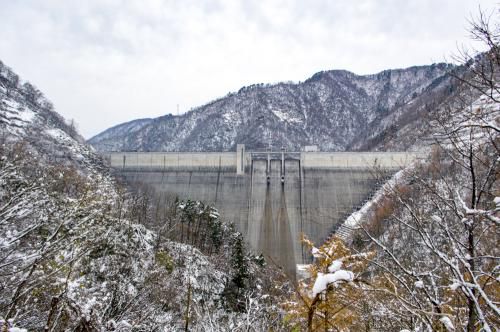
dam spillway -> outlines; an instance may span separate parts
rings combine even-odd
[[[253,248],[263,253],[285,269],[290,275],[295,272],[295,264],[309,262],[311,258],[310,253],[303,250],[300,240],[301,232],[319,245],[338,227],[344,219],[374,193],[381,185],[376,169],[390,175],[421,157],[419,153],[395,152],[248,152],[239,144],[236,152],[187,153],[165,152],[114,152],[106,155],[112,167],[129,183],[144,183],[152,186],[159,192],[168,193],[183,199],[199,200],[216,207],[224,220],[232,221]]]

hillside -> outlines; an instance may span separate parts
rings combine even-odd
[[[316,259],[307,269],[313,278],[304,282],[290,304],[294,326],[311,331],[327,329],[334,325],[339,331],[497,331],[500,325],[499,314],[499,271],[500,251],[498,247],[500,215],[500,187],[499,183],[500,161],[499,137],[500,131],[500,52],[498,36],[490,34],[486,25],[478,25],[474,32],[486,40],[495,41],[490,51],[467,61],[467,70],[462,72],[453,91],[442,98],[431,98],[427,101],[434,109],[427,114],[427,130],[432,144],[428,158],[419,161],[395,174],[362,208],[349,216],[337,234],[316,247],[308,240],[304,241]],[[396,146],[415,137],[409,129],[417,122],[407,122],[407,130],[400,127],[379,141]]]
[[[167,115],[155,119],[138,120],[115,126],[90,139],[89,143],[100,151],[136,150],[141,151],[225,151],[234,150],[236,144],[243,143],[250,149],[263,149],[270,146],[298,151],[303,145],[318,145],[323,151],[342,151],[350,149],[371,149],[382,140],[376,137],[393,129],[398,120],[402,125],[428,112],[427,105],[429,99],[452,89],[453,84],[448,72],[454,67],[443,63],[434,65],[384,71],[374,75],[360,76],[347,71],[339,70],[319,72],[304,82],[296,84],[282,83],[271,85],[260,84],[249,86],[179,116]]]
[[[204,331],[208,325],[215,331],[224,331],[231,327],[245,329],[251,324],[262,329],[280,329],[282,319],[270,319],[282,315],[277,298],[286,292],[286,283],[278,269],[266,265],[263,259],[248,252],[242,238],[229,221],[223,221],[216,210],[199,202],[179,202],[167,197],[156,196],[145,188],[129,191],[117,183],[94,150],[85,144],[75,128],[55,111],[51,103],[31,84],[23,81],[9,68],[0,61],[0,330],[5,331],[178,331],[188,324],[191,331]]]

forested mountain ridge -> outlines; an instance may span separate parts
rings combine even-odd
[[[318,145],[323,151],[342,151],[361,146],[371,138],[385,131],[396,119],[418,111],[413,105],[424,105],[428,100],[428,94],[434,91],[452,87],[451,77],[447,73],[455,67],[442,63],[431,65],[384,71],[373,75],[360,76],[344,70],[331,70],[317,73],[302,83],[282,83],[271,85],[258,84],[242,88],[237,92],[216,100],[180,116],[166,115],[155,119],[137,120],[113,127],[90,139],[89,143],[101,151],[139,150],[143,151],[232,151],[238,143],[246,144],[249,149],[261,149],[270,146],[298,151],[303,145]]]

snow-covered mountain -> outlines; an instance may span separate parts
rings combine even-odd
[[[136,150],[141,151],[226,151],[234,149],[236,144],[242,143],[251,149],[263,149],[270,145],[276,148],[285,147],[289,150],[298,150],[305,145],[317,145],[324,151],[339,151],[356,148],[372,149],[375,143],[380,143],[380,134],[393,130],[393,125],[425,112],[429,95],[450,87],[451,81],[448,72],[453,69],[452,65],[440,63],[431,65],[384,71],[374,75],[360,76],[350,72],[341,70],[326,71],[317,73],[302,83],[281,83],[273,85],[260,84],[249,86],[179,116],[167,115],[154,119],[138,120],[115,126],[90,139],[90,143],[100,151]]]
[[[99,137],[100,140],[110,140],[114,139],[123,140],[129,135],[135,133],[139,131],[147,125],[155,120],[148,118],[144,119],[138,119],[117,125],[108,129],[100,134]]]
[[[52,103],[34,86],[30,83],[21,81],[18,75],[0,61],[0,139],[5,142],[21,142],[30,150],[41,158],[51,162],[57,161],[58,165],[75,166],[81,171],[102,171],[104,167],[101,160],[92,147],[88,146],[83,138],[77,131],[71,121],[67,121],[60,115],[54,111]]]

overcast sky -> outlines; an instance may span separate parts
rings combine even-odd
[[[479,5],[487,11],[493,11],[496,0],[296,0],[292,1],[254,0],[128,0],[31,0],[0,0],[0,60],[37,87],[54,103],[56,110],[66,118],[76,120],[82,134],[88,138],[111,126],[137,118],[154,117],[169,113],[177,114],[177,104],[181,113],[250,84],[305,80],[317,71],[332,69],[346,69],[359,74],[375,73],[388,68],[398,68],[444,61],[457,51],[457,45],[471,45],[467,30],[467,20],[477,14]]]

